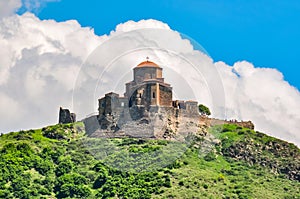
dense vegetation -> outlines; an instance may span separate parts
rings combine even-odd
[[[186,143],[171,142],[163,140],[143,140],[127,138],[119,139],[105,139],[87,138],[82,131],[83,127],[81,123],[61,125],[50,126],[39,130],[23,131],[2,135],[0,139],[0,198],[154,198],[300,198],[300,183],[295,172],[299,172],[299,149],[293,145],[259,133],[233,125],[217,126],[210,129],[209,135],[216,141],[212,142],[204,137],[193,137]],[[234,146],[239,148],[242,152],[232,152]],[[285,169],[290,167],[294,169],[290,172]],[[276,168],[270,167],[270,164],[276,164]],[[247,147],[241,147],[242,142]],[[204,146],[210,149],[204,151]]]

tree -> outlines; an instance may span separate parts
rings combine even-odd
[[[212,115],[211,114],[211,113],[209,109],[209,108],[202,104],[201,104],[198,106],[200,114],[206,116]]]

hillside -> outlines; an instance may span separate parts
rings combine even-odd
[[[262,133],[230,124],[215,126],[204,130],[196,136],[189,137],[186,142],[182,143],[163,140],[145,140],[129,138],[113,138],[109,139],[89,138],[85,136],[82,123],[62,125],[56,125],[37,130],[23,131],[1,135],[0,140],[0,198],[119,198],[300,198],[300,150],[294,145],[268,136]]]

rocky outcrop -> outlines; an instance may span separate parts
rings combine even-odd
[[[199,121],[199,114],[197,117],[196,115],[190,116],[185,115],[178,110],[171,107],[156,107],[154,110],[154,108],[149,111],[140,111],[136,109],[132,110],[126,110],[117,115],[115,114],[108,114],[104,116],[94,116],[84,119],[83,121],[86,127],[87,134],[91,137],[123,137],[146,138],[151,138],[171,140],[183,140],[190,134],[197,133],[200,126]],[[139,117],[131,117],[134,115],[139,115]]]
[[[265,143],[256,142],[258,141],[255,139],[247,138],[247,139],[237,142],[227,148],[223,148],[222,151],[223,155],[229,157],[233,158],[237,160],[242,160],[246,161],[250,165],[257,164],[270,169],[273,173],[286,175],[290,179],[300,181],[300,154],[299,149],[295,146],[286,142],[278,140],[269,141]],[[261,136],[258,132],[256,136]]]

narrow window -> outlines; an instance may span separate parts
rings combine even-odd
[[[153,98],[157,97],[156,96],[154,91],[153,94]]]

